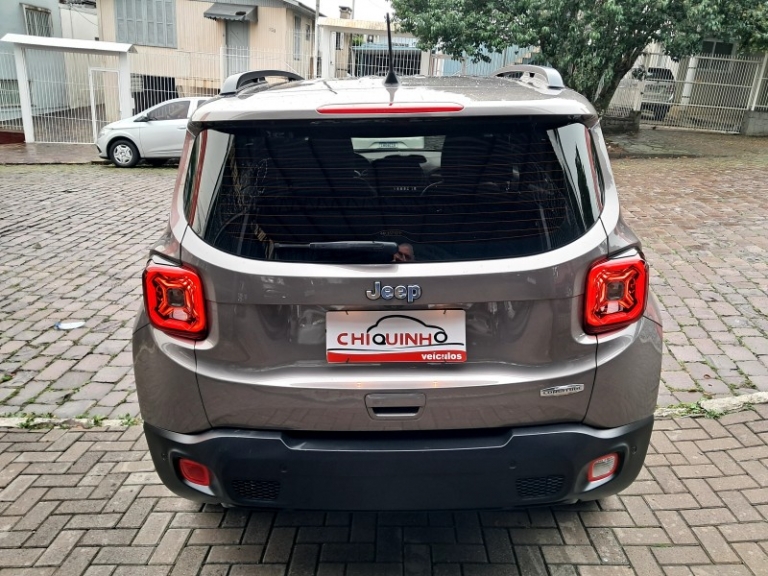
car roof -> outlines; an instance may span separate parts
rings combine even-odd
[[[595,110],[584,97],[569,89],[551,89],[509,78],[455,76],[447,77],[419,77],[402,77],[398,86],[385,86],[382,78],[374,77],[328,80],[323,79],[285,82],[266,90],[257,84],[255,89],[245,88],[233,96],[215,98],[199,108],[192,116],[192,122],[227,122],[248,120],[310,119],[329,118],[335,115],[320,114],[317,108],[339,106],[380,106],[412,104],[426,106],[430,104],[457,104],[463,107],[460,112],[446,113],[455,116],[530,115],[536,116],[571,115],[596,118]],[[366,113],[365,116],[392,117],[391,113]],[[426,111],[424,115],[435,115]]]

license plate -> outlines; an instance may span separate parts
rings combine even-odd
[[[424,311],[371,311],[327,312],[326,317],[326,337],[327,359],[328,363],[352,363],[363,362],[370,363],[409,362],[432,363],[460,363],[466,361],[465,312],[461,310],[428,310]]]

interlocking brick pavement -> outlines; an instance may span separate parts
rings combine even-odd
[[[141,299],[139,281],[148,246],[165,226],[175,170],[145,168],[126,172],[109,166],[0,166],[0,414],[34,413],[69,418],[85,415],[115,418],[138,415],[130,345],[132,324]],[[61,320],[85,322],[81,329],[57,330],[54,325]]]
[[[148,246],[158,237],[165,224],[175,172],[174,168],[125,170],[96,166],[0,166],[0,414],[52,414],[60,418],[137,416],[138,411],[131,365],[130,340],[132,322],[141,299],[139,281]],[[641,237],[652,267],[652,284],[664,310],[665,350],[659,406],[768,390],[768,222],[768,148],[761,139],[745,139],[736,156],[711,158],[618,160],[613,163],[626,218]],[[84,327],[64,332],[53,327],[60,320],[85,321]],[[742,153],[747,143],[753,146],[752,153]]]
[[[663,307],[665,342],[659,405],[694,402],[702,398],[744,394],[768,390],[768,188],[768,144],[763,138],[764,153],[736,157],[615,161],[614,165],[625,216],[634,230],[643,240],[646,254],[651,264],[653,290]]]
[[[574,505],[501,511],[415,512],[279,512],[238,510],[198,504],[176,497],[158,482],[140,427],[34,430],[0,429],[0,576],[213,576],[262,575],[277,576],[390,575],[481,576],[657,576],[763,575],[768,573],[768,405],[724,416],[718,421],[701,418],[657,420],[646,464],[635,483],[618,496]]]
[[[768,415],[764,406],[717,419],[658,420],[646,466],[635,484],[620,496],[578,506],[501,512],[409,513],[253,513],[192,504],[175,497],[158,484],[139,428],[0,432],[0,576],[51,575],[133,575],[356,574],[691,575],[768,574]],[[109,166],[0,166],[0,414],[51,414],[63,418],[79,416],[137,416],[138,410],[131,368],[130,334],[140,297],[139,279],[148,246],[164,228],[175,171],[171,169],[119,170]],[[659,405],[768,390],[768,233],[768,147],[749,152],[714,158],[615,161],[614,166],[626,217],[643,240],[653,270],[652,281],[665,315],[665,351]],[[82,320],[83,327],[66,331],[53,328],[59,320]]]

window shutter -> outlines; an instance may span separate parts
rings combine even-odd
[[[170,47],[176,47],[176,36],[175,32],[176,28],[175,15],[175,5],[174,0],[165,0],[165,24],[166,32],[164,45]]]
[[[176,47],[175,22],[175,9],[174,0],[115,0],[116,33],[117,41],[142,45],[169,47]]]

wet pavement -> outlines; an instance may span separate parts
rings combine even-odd
[[[0,166],[0,415],[22,415],[18,429],[0,429],[0,576],[206,576],[283,575],[588,576],[760,576],[768,573],[768,404],[759,404],[721,418],[662,418],[657,421],[647,462],[637,481],[618,496],[574,506],[534,508],[503,512],[462,511],[433,513],[253,512],[198,505],[175,497],[158,483],[140,426],[128,426],[138,414],[130,355],[131,326],[140,301],[140,275],[149,245],[164,229],[175,173],[173,168],[121,170],[108,165]],[[652,269],[652,286],[664,310],[665,350],[659,406],[682,405],[683,412],[703,412],[693,403],[705,398],[744,397],[768,389],[768,153],[767,140],[678,134],[672,142],[689,158],[620,159],[613,162],[626,218],[642,238]],[[53,429],[35,430],[30,414],[56,416],[60,425]],[[112,418],[111,427],[84,429],[69,419],[81,416],[89,425]],[[665,137],[650,133],[641,143],[659,145]],[[38,148],[40,158],[55,159],[54,150]],[[71,159],[88,147],[71,146]],[[1,146],[0,163],[7,162],[7,146]]]
[[[9,165],[0,167],[0,415],[51,414],[59,418],[136,416],[138,412],[131,364],[130,337],[133,319],[141,300],[139,280],[149,244],[159,236],[165,225],[175,174],[175,168],[118,169],[110,165]],[[744,395],[768,390],[768,180],[768,146],[746,153],[739,150],[733,156],[615,160],[613,164],[626,218],[642,239],[652,270],[652,287],[664,310],[665,348],[659,406],[686,405],[706,398]],[[82,321],[84,326],[69,330],[56,329],[57,321]],[[748,145],[764,141],[743,138]]]
[[[506,511],[386,512],[295,512],[248,511],[197,504],[176,497],[158,482],[140,426],[81,429],[22,430],[0,428],[0,576],[526,576],[764,576],[768,570],[768,404],[717,419],[704,418],[658,419],[646,462],[636,482],[619,495],[592,502]]]

